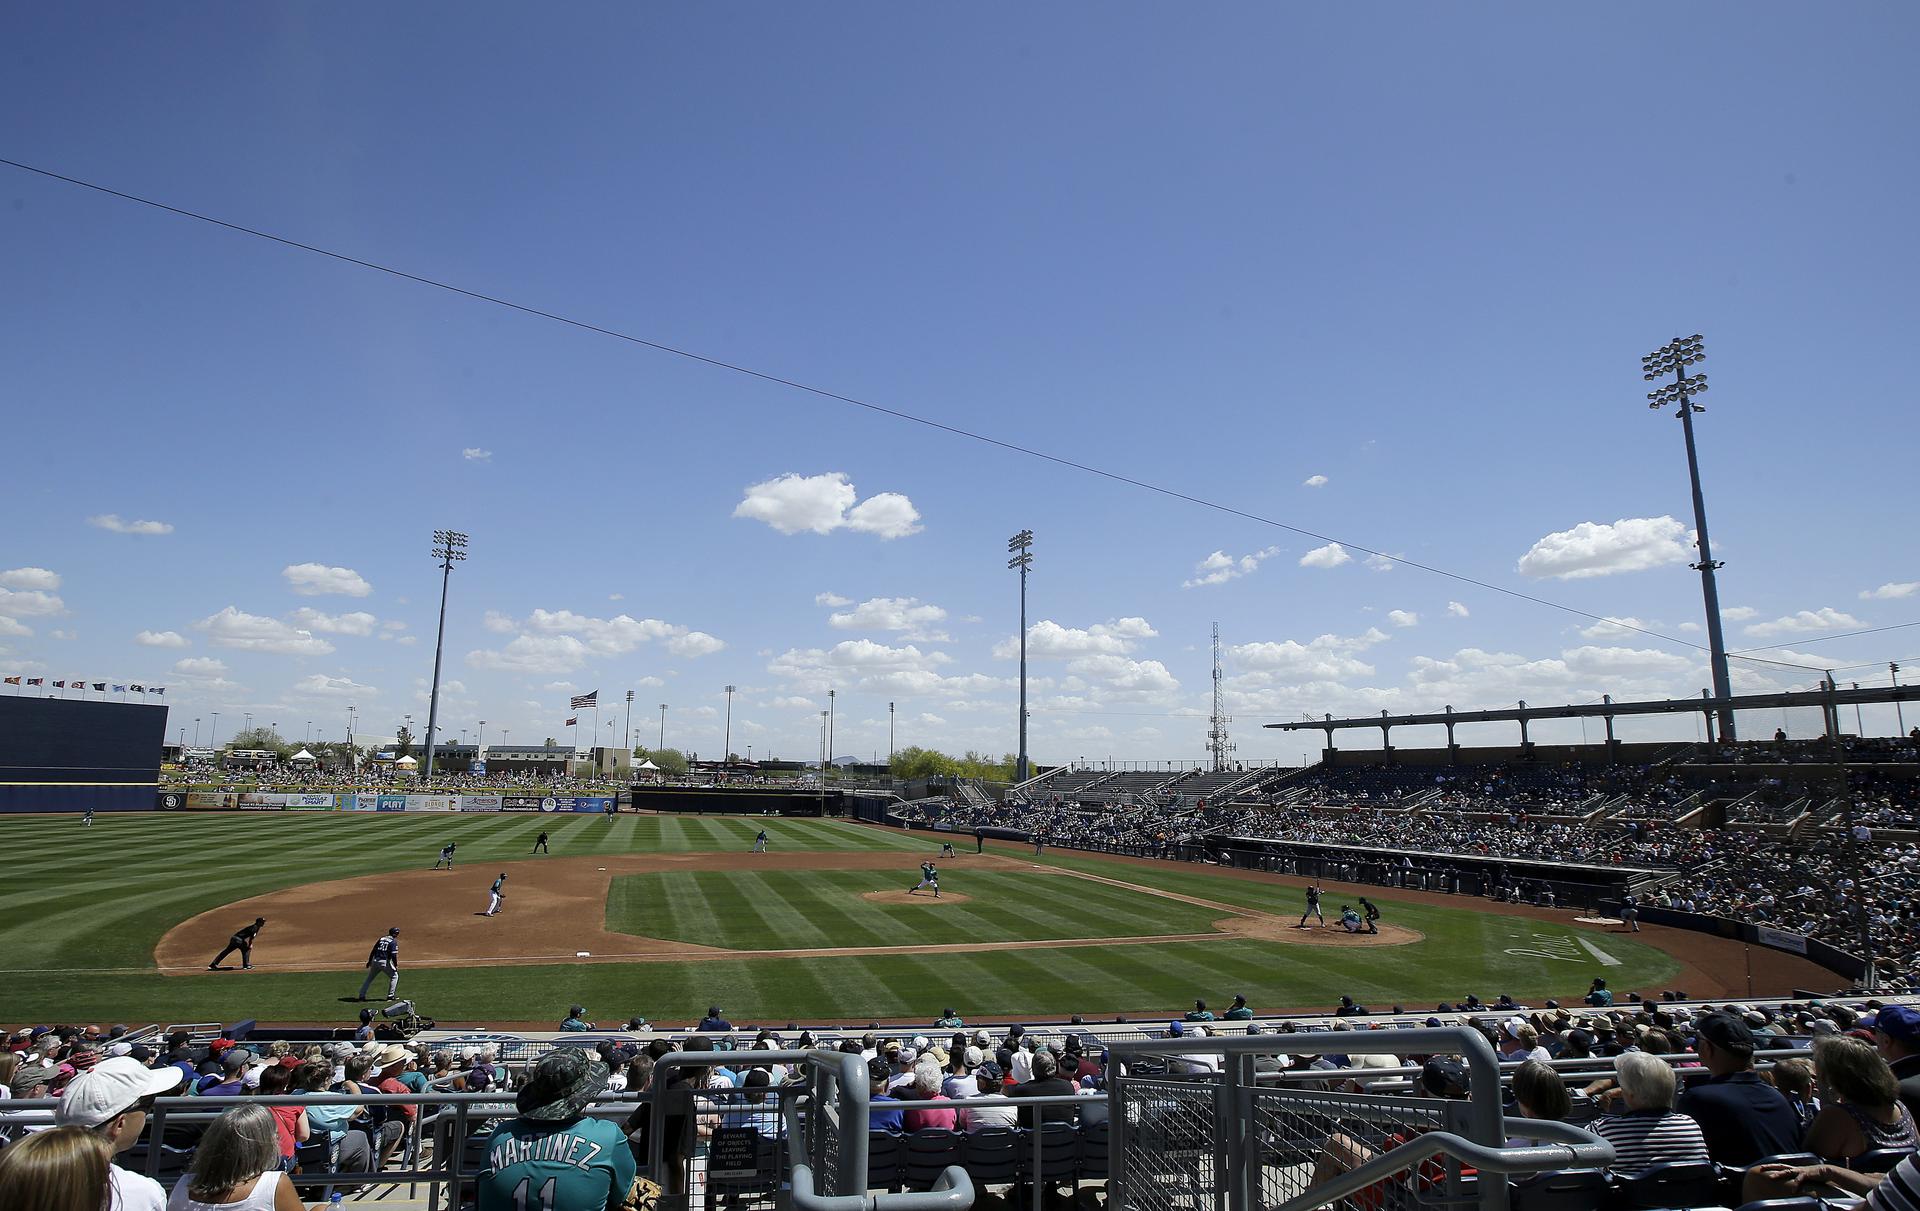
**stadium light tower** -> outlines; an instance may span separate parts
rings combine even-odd
[[[1708,390],[1705,374],[1688,375],[1687,367],[1704,360],[1703,337],[1696,334],[1677,338],[1643,358],[1643,380],[1653,383],[1672,373],[1675,381],[1662,384],[1646,396],[1654,411],[1676,403],[1682,426],[1689,470],[1699,561],[1690,565],[1701,574],[1709,644],[1714,697],[1724,700],[1732,696],[1715,573],[1722,564],[1712,558],[1692,420],[1693,413],[1705,410],[1692,398]],[[1722,740],[1737,739],[1734,711],[1724,704],[1718,712]]]
[[[1026,594],[1028,573],[1032,563],[1031,548],[1033,537],[1031,530],[1024,529],[1008,540],[1007,550],[1013,554],[1006,565],[1010,569],[1018,569],[1020,578],[1019,667],[1020,690],[1019,699],[1018,747],[1014,782],[1024,782],[1028,777],[1027,651]]]
[[[731,702],[737,687],[731,683],[723,687],[726,695],[726,704],[725,723],[723,733],[723,778],[725,771],[725,764],[731,760],[730,737]]]
[[[433,557],[440,562],[443,572],[443,581],[430,700],[430,708],[426,743],[425,784],[430,785],[434,773],[438,694],[440,683],[446,607],[452,563],[466,560],[467,535],[449,530],[436,530],[434,534]]]

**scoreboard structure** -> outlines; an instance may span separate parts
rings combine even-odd
[[[0,695],[0,812],[62,812],[152,810],[156,804],[167,715],[164,705]]]

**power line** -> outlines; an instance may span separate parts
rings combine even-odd
[[[1789,641],[1782,643],[1738,650],[1744,652],[1782,649],[1823,642],[1920,626],[1920,621],[1911,621],[1902,623]]]
[[[1,165],[280,245],[639,346],[924,427],[1301,536],[1345,548],[1498,594],[1644,635],[1670,644],[1706,651],[1702,645],[1497,584],[1345,540],[1134,477],[781,376],[400,269],[10,159],[0,158]]]

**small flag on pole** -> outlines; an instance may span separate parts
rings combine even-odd
[[[597,706],[597,689],[584,695],[572,697],[570,701],[570,710],[580,710]]]
[[[144,693],[145,691],[142,685],[138,684],[130,684],[129,689],[135,693]]]
[[[40,686],[44,685],[44,678],[28,678],[25,685],[32,686]]]
[[[65,689],[67,683],[63,680],[56,680],[53,684],[53,688]]]
[[[22,678],[19,676],[8,676],[4,678],[4,684],[18,686],[22,684]]]
[[[571,717],[566,720],[564,726],[573,727],[577,726],[578,722],[577,717]]]
[[[113,692],[124,694],[127,690],[127,686],[123,684],[115,684],[113,687]]]
[[[92,689],[97,692],[105,692],[107,689],[107,683],[92,683]]]
[[[153,687],[150,692],[155,695],[164,695],[166,691],[166,687]]]

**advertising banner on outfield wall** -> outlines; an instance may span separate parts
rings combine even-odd
[[[1801,954],[1807,954],[1807,937],[1800,934],[1761,926],[1757,928],[1756,942],[1769,948]]]
[[[362,793],[347,792],[336,795],[338,811],[377,811],[378,797],[377,793]]]
[[[406,798],[406,810],[410,812],[430,811],[435,812],[448,812],[456,809],[455,796],[428,794],[408,794]]]
[[[502,795],[501,810],[512,812],[537,812],[542,810],[542,800],[540,796],[517,795]]]
[[[155,809],[163,811],[176,811],[185,808],[186,796],[185,792],[161,792],[156,797]]]
[[[288,795],[280,793],[245,792],[232,796],[236,800],[235,805],[242,810],[267,810],[276,811],[284,809]]]
[[[218,792],[190,792],[186,797],[184,807],[188,810],[226,810],[233,806],[234,795]]]
[[[478,795],[458,795],[458,810],[462,812],[497,812],[503,810],[503,796],[497,795],[482,794]]]
[[[403,794],[379,794],[377,798],[376,810],[380,812],[401,812],[406,810],[407,804],[407,796]]]
[[[286,807],[290,810],[334,810],[336,797],[331,793],[291,793],[286,796]]]
[[[611,797],[599,796],[551,796],[543,800],[541,809],[546,811],[588,813],[604,811],[615,802]]]

